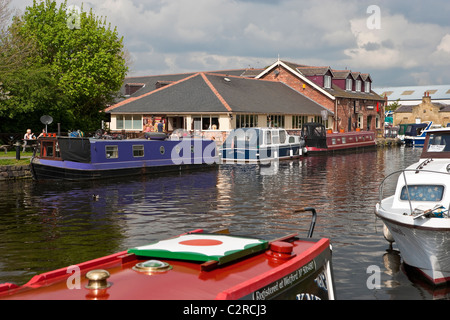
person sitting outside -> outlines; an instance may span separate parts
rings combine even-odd
[[[24,136],[24,138],[23,151],[21,152],[25,152],[26,147],[28,142],[28,140],[35,140],[36,138],[34,134],[35,133],[32,133],[31,129],[27,129],[27,131]]]
[[[38,140],[41,136],[42,138],[46,132],[46,131],[44,128],[40,134],[39,133]]]

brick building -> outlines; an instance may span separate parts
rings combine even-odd
[[[384,111],[385,99],[380,96],[372,90],[372,80],[369,74],[364,74],[347,70],[334,70],[329,67],[319,67],[303,65],[279,60],[261,72],[256,78],[282,82],[325,107],[329,112],[325,125],[335,131],[354,131],[358,129],[373,131],[379,134],[383,133],[384,119]]]
[[[395,111],[393,115],[393,125],[396,126],[402,124],[406,124],[426,122],[432,121],[434,125],[441,125],[445,127],[450,123],[450,105],[442,103],[432,101],[432,98],[429,93],[425,92],[422,98],[422,102],[420,104],[412,105],[403,105],[398,108]]]

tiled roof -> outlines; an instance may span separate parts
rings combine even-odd
[[[321,115],[322,106],[289,87],[277,81],[258,80],[250,78],[210,73],[197,73],[168,85],[139,96],[129,98],[105,110],[110,113],[163,113],[167,114],[174,113],[225,113],[232,112],[245,113],[300,114]]]
[[[131,97],[136,97],[145,94],[154,90],[160,86],[158,84],[166,85],[186,78],[191,76],[197,72],[190,72],[192,73],[169,74],[157,75],[134,77],[129,77],[125,79],[120,91],[122,97],[115,102],[119,102]],[[209,71],[209,73],[214,73],[238,76],[249,77],[254,77],[261,72],[262,69],[257,69],[252,68],[248,69],[235,69],[227,70]],[[140,89],[131,95],[126,96],[126,91],[125,87],[128,85],[135,86],[141,86],[141,89]]]
[[[370,93],[361,91],[362,92],[344,90],[334,84],[332,84],[332,88],[330,89],[324,89],[328,92],[336,97],[341,98],[358,99],[362,99],[381,101],[385,101],[385,99],[372,90]]]
[[[396,113],[411,113],[414,106],[415,107],[419,105],[402,105],[396,109],[395,112]],[[439,108],[439,112],[450,112],[450,106],[449,104],[437,103],[431,103],[435,106]]]
[[[329,67],[318,67],[310,66],[308,67],[297,67],[297,70],[303,74],[303,75],[308,76],[320,75],[324,75],[330,70],[331,72],[331,68]]]
[[[351,72],[350,70],[335,70],[333,69],[334,78],[337,79],[346,79]]]

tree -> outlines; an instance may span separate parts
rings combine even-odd
[[[400,99],[397,99],[396,101],[390,104],[386,107],[386,111],[394,111],[399,107],[402,105],[399,103]]]
[[[51,115],[56,122],[60,122],[63,129],[81,129],[85,131],[98,129],[104,116],[102,110],[116,98],[128,70],[124,56],[122,39],[115,28],[106,23],[106,19],[96,17],[91,10],[88,14],[82,10],[70,10],[65,2],[58,7],[55,1],[47,0],[39,2],[34,0],[33,6],[27,7],[23,16],[15,18],[10,28],[12,31],[16,30],[16,39],[21,38],[24,42],[33,44],[33,54],[29,55],[25,62],[27,66],[8,74],[3,82],[12,95],[6,103],[7,107],[0,107],[0,116],[16,120],[31,112],[35,120],[46,114]]]

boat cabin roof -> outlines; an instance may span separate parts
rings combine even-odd
[[[314,137],[326,137],[326,129],[324,125],[320,123],[312,122],[311,123],[307,123],[303,124],[302,129],[302,131],[303,135],[311,138]]]
[[[271,127],[247,127],[243,128],[233,129],[233,131],[240,131],[238,130],[247,131],[253,130],[260,131],[287,131],[283,128]]]
[[[82,277],[79,289],[68,289],[68,277],[72,275],[73,266],[36,276],[22,287],[0,286],[0,299],[27,299],[40,300],[63,299],[153,299],[162,300],[199,299],[203,300],[220,299],[236,299],[251,295],[261,288],[268,286],[272,287],[281,279],[298,270],[304,270],[303,266],[307,265],[308,269],[300,276],[305,277],[316,272],[316,261],[329,247],[329,239],[299,239],[294,236],[271,242],[271,250],[267,251],[268,241],[253,239],[226,239],[226,235],[214,235],[215,238],[204,239],[199,236],[187,234],[179,237],[141,247],[76,265],[83,275],[90,270],[106,270],[109,274],[107,289],[95,290],[87,290],[88,280]],[[289,257],[281,259],[271,253],[275,245],[282,249],[291,246],[293,250]],[[211,247],[226,246],[225,240],[233,241],[240,247],[219,253],[211,251]],[[195,253],[195,247],[202,249],[200,253]],[[276,296],[279,292],[275,291],[272,295]]]

